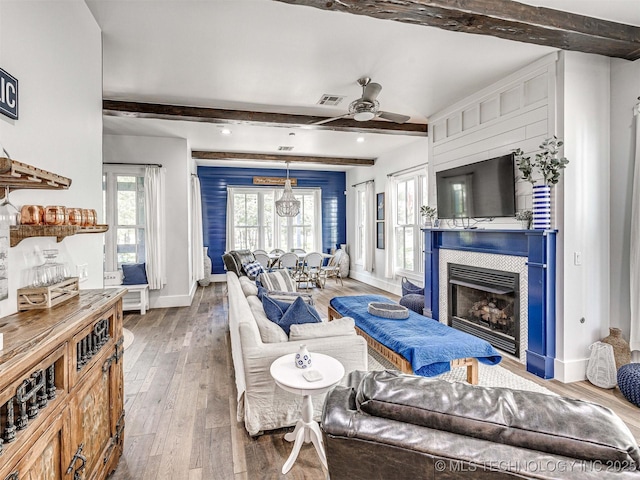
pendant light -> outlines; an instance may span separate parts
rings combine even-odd
[[[281,198],[275,202],[276,212],[280,217],[293,217],[297,216],[300,210],[300,201],[295,198],[291,185],[291,182],[289,178],[289,162],[286,162],[287,172],[287,176],[284,187],[284,190]]]

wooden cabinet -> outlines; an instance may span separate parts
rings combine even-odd
[[[4,333],[5,348],[0,353],[0,480],[102,480],[115,469],[122,452],[124,436],[122,301],[125,289],[118,289],[82,291],[79,296],[51,309],[23,312],[0,319],[0,331]]]

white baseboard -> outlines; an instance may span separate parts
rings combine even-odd
[[[391,279],[382,279],[375,277],[371,275],[367,272],[359,272],[354,270],[350,270],[349,277],[367,284],[381,289],[396,295],[401,295],[402,291],[400,284],[395,281]]]
[[[564,383],[569,383],[579,381],[586,380],[586,373],[588,358],[575,360],[563,361],[556,358],[554,362],[554,379],[555,379]]]
[[[193,295],[175,295],[173,296],[164,296],[150,299],[150,309],[159,308],[186,307],[190,306],[192,301]]]
[[[212,283],[216,282],[226,282],[226,274],[213,274],[210,276],[210,280]]]

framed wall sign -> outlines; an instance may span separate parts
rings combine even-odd
[[[376,223],[376,248],[379,249],[385,249],[385,222],[383,221],[379,221],[377,222]]]
[[[383,193],[378,193],[376,196],[376,201],[377,199],[376,206],[376,220],[380,221],[385,220],[385,194]]]
[[[18,80],[8,73],[0,68],[0,112],[6,116],[13,119],[18,119]]]

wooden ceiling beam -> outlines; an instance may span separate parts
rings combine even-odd
[[[376,158],[358,158],[336,157],[312,156],[269,154],[216,151],[202,151],[194,150],[192,153],[192,158],[200,160],[224,160],[235,161],[239,160],[254,161],[282,162],[299,163],[311,163],[331,165],[350,166],[374,166]]]
[[[509,0],[365,0],[274,0],[284,3],[314,7],[319,9],[345,12],[349,13],[460,32],[493,36],[505,39],[548,46],[566,50],[571,50],[633,60],[640,58],[640,27],[600,19],[553,9],[532,6]]]
[[[302,127],[312,130],[344,131],[348,132],[390,134],[418,136],[426,136],[428,131],[428,124],[411,123],[399,124],[383,120],[378,120],[362,122],[349,119],[339,119],[326,124],[318,125],[312,125],[316,121],[326,120],[326,117],[246,111],[175,105],[157,104],[112,100],[104,99],[103,104],[103,114],[110,116],[189,121],[223,124],[244,124],[277,127]]]

